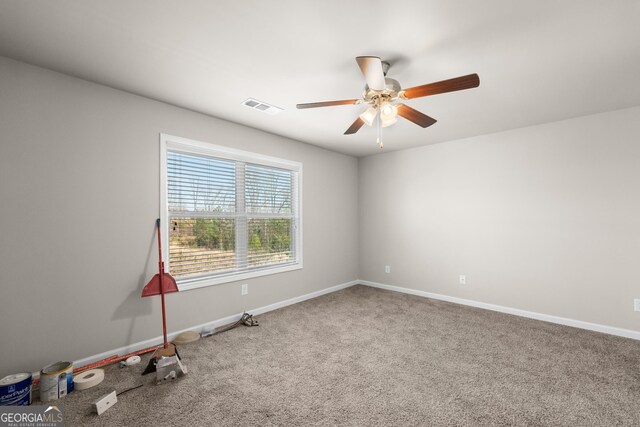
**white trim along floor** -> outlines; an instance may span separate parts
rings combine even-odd
[[[323,295],[347,288],[357,284],[440,300],[474,307],[559,324],[599,332],[633,339],[640,340],[640,331],[636,331],[598,324],[502,306],[418,290],[363,280],[355,280],[348,282],[258,308],[248,310],[251,314],[258,315]],[[74,366],[79,367],[99,361],[116,354],[126,354],[162,343],[162,335],[151,339],[139,342],[74,361]],[[194,326],[190,328],[173,332],[168,335],[170,340],[180,333],[190,329],[200,332],[210,331],[218,327],[236,322],[241,318],[242,312],[231,316]]]

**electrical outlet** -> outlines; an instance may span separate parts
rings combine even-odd
[[[466,285],[466,275],[460,275],[459,278],[459,284],[462,285]]]
[[[248,290],[248,284],[242,284],[241,289],[241,295],[247,295],[249,291]]]
[[[391,269],[389,265],[386,265],[385,268],[385,273],[390,273]]]
[[[117,396],[116,391],[112,391],[112,392],[101,397],[92,404],[95,412],[100,415],[108,409],[117,403]]]
[[[634,311],[640,312],[640,299],[634,299]]]

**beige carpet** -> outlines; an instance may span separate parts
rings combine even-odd
[[[180,348],[190,374],[170,384],[155,386],[152,376],[141,377],[142,365],[122,369],[112,366],[107,369],[107,379],[98,387],[70,394],[65,400],[65,425],[154,426],[274,426],[344,425],[348,426],[487,425],[557,425],[584,426],[640,425],[640,342],[363,286],[357,286],[258,316],[262,326],[252,328],[242,327]],[[143,382],[146,386],[120,396],[118,404],[99,417],[90,413],[90,401],[112,390],[122,390]]]

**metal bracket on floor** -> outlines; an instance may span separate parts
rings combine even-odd
[[[242,323],[246,326],[252,327],[253,326],[259,326],[259,322],[252,317],[254,316],[245,312],[242,317],[241,319]]]

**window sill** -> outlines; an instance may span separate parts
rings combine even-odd
[[[213,277],[207,277],[191,279],[176,279],[179,291],[184,291],[221,284],[240,281],[252,278],[286,272],[301,269],[303,268],[301,261],[297,263],[289,264],[239,273],[230,273],[221,275],[217,275]]]

